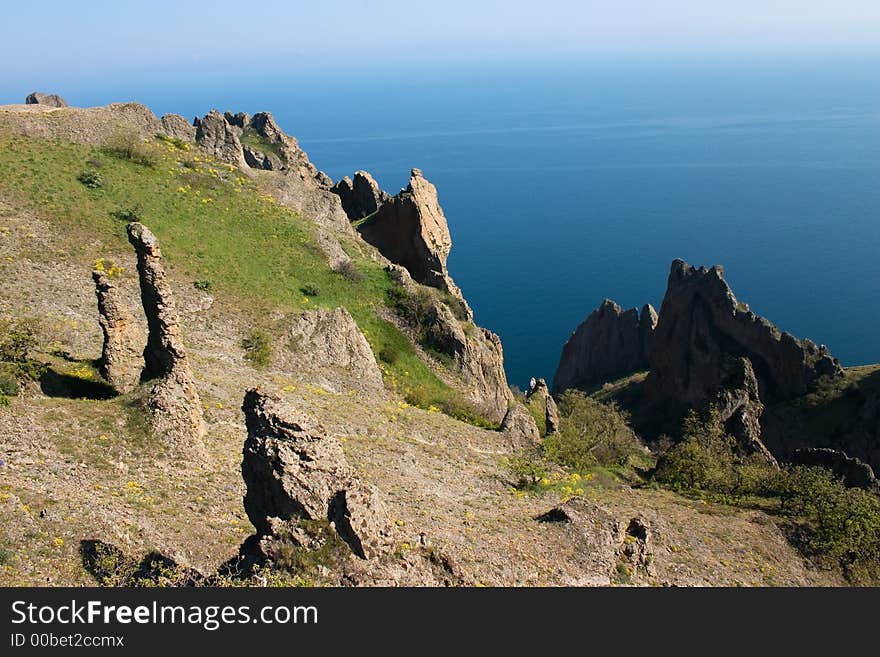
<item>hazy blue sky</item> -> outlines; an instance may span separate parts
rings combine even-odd
[[[876,0],[623,0],[448,0],[429,2],[390,0],[290,1],[202,0],[196,3],[179,0],[126,1],[112,0],[45,1],[4,2],[0,32],[0,81],[55,80],[149,70],[189,74],[219,70],[223,65],[247,67],[258,61],[287,72],[408,62],[580,55],[584,53],[663,52],[752,49],[855,49],[880,46],[880,2]]]

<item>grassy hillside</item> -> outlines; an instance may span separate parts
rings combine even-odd
[[[315,244],[312,226],[289,208],[280,205],[230,165],[219,163],[179,141],[158,138],[147,144],[122,135],[103,148],[32,138],[0,135],[0,190],[18,203],[46,217],[58,230],[68,233],[71,253],[99,237],[109,248],[128,249],[124,230],[128,221],[141,220],[157,234],[170,270],[208,289],[220,301],[241,309],[256,328],[263,323],[270,309],[298,310],[344,306],[351,312],[369,341],[384,373],[386,384],[425,408],[433,405],[461,418],[478,421],[452,389],[439,380],[418,356],[406,336],[378,315],[386,300],[390,282],[380,266],[349,247],[356,267],[341,274],[331,270]]]

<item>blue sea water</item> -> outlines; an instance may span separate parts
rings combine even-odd
[[[529,62],[466,67],[327,74],[219,77],[164,84],[147,79],[82,83],[77,89],[59,90],[77,105],[135,98],[161,113],[203,114],[211,108],[256,111],[269,108],[286,131],[297,136],[315,165],[337,179],[358,169],[368,169],[392,194],[406,184],[410,167],[420,167],[437,186],[454,240],[448,268],[474,308],[478,322],[501,334],[509,380],[523,387],[531,376],[552,377],[566,337],[607,296],[628,307],[649,302],[660,308],[670,261],[679,256],[694,264],[722,264],[737,297],[787,331],[824,343],[847,365],[880,362],[880,75],[880,58],[874,56],[764,58],[752,59]]]

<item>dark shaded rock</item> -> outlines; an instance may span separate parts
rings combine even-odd
[[[672,265],[667,288],[650,350],[650,371],[644,387],[649,400],[667,403],[680,407],[698,407],[712,391],[723,387],[723,360],[729,356],[749,358],[757,379],[760,399],[766,403],[801,395],[821,376],[841,376],[842,370],[838,362],[822,347],[780,331],[767,320],[755,314],[737,300],[724,279],[721,267],[695,268],[678,259]]]
[[[280,398],[252,389],[245,394],[243,406],[248,435],[243,448],[242,473],[247,489],[243,503],[249,519],[262,535],[279,535],[285,531],[294,542],[300,533],[299,522],[304,521],[327,521],[357,557],[371,558],[388,549],[388,540],[393,531],[387,511],[375,488],[361,482],[345,459],[339,439],[330,435],[315,421],[284,406]]]
[[[717,409],[727,432],[736,439],[739,451],[742,455],[759,454],[769,463],[776,465],[776,460],[761,440],[761,429],[760,420],[764,407],[759,397],[758,384],[750,361],[746,358],[726,357],[721,364],[721,386],[710,401]]]
[[[143,363],[142,358],[142,346],[144,342],[144,336],[132,313],[120,297],[120,291],[105,271],[96,269],[91,273],[95,284],[100,323],[104,337],[99,370],[104,379],[119,393],[125,393],[136,387],[139,382]]]
[[[611,380],[636,371],[647,369],[648,365],[647,351],[656,323],[656,314],[650,305],[643,306],[641,316],[636,308],[625,311],[613,301],[605,299],[597,310],[593,311],[584,322],[580,324],[564,346],[553,381],[553,393],[558,394],[569,388],[586,387]]]
[[[405,267],[414,280],[420,283],[444,290],[460,296],[458,289],[451,280],[446,269],[446,263],[452,244],[446,219],[439,204],[436,189],[433,184],[426,180],[419,169],[413,169],[408,187],[382,205],[372,217],[358,225],[357,229],[365,240],[374,246],[390,261]]]
[[[842,478],[844,485],[851,487],[856,487],[869,489],[877,486],[877,480],[874,472],[870,465],[857,458],[850,457],[842,451],[835,449],[827,448],[808,447],[795,449],[790,458],[791,464],[825,468]]]
[[[157,239],[147,227],[135,221],[127,227],[129,241],[136,250],[142,304],[147,321],[148,330],[147,345],[143,352],[144,364],[141,380],[155,382],[150,392],[149,403],[153,432],[168,438],[171,448],[193,451],[201,451],[200,437],[204,432],[201,405],[183,343],[177,311],[172,292],[161,262],[161,253]]]
[[[333,180],[329,175],[322,171],[319,171],[315,174],[314,179],[320,187],[330,190],[333,186]]]
[[[251,122],[251,118],[249,114],[243,112],[233,113],[227,111],[224,113],[224,117],[229,124],[243,131]]]
[[[376,212],[382,204],[390,200],[391,196],[386,192],[380,189],[378,184],[372,176],[366,171],[356,171],[353,180],[346,176],[330,190],[340,196],[343,209],[348,217],[352,221],[361,219]]]
[[[68,106],[67,102],[59,95],[55,94],[46,94],[39,92],[33,92],[26,97],[25,104],[34,104],[45,105],[50,107],[61,108]]]
[[[195,142],[196,138],[196,129],[194,125],[186,120],[184,117],[178,114],[165,114],[160,118],[161,129],[164,134],[188,142]]]
[[[279,157],[271,153],[266,153],[254,149],[248,145],[243,145],[243,156],[246,164],[252,168],[266,170],[279,171],[284,168],[284,164]]]
[[[500,430],[510,446],[514,449],[525,449],[539,445],[541,440],[540,431],[532,414],[521,403],[515,403],[508,410],[501,423]]]
[[[232,127],[225,117],[216,110],[213,110],[203,118],[195,118],[195,142],[210,155],[220,160],[241,168],[246,165],[238,131]]]

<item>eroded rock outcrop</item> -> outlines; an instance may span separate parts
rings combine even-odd
[[[241,168],[246,166],[239,134],[229,123],[225,117],[216,110],[213,110],[204,117],[195,119],[195,140],[199,147],[215,158]]]
[[[294,317],[284,335],[285,346],[276,353],[276,366],[283,370],[312,371],[323,378],[336,374],[334,378],[355,387],[380,390],[384,387],[381,372],[368,342],[350,314],[345,308],[340,307],[333,310],[322,309],[305,312]]]
[[[367,171],[356,171],[353,180],[346,176],[330,189],[340,197],[343,209],[350,220],[355,221],[363,218],[376,212],[382,204],[390,200],[391,196],[380,188],[375,179]]]
[[[446,263],[452,244],[447,222],[439,203],[435,187],[423,175],[420,169],[412,169],[409,185],[396,196],[383,203],[376,214],[361,224],[357,228],[363,238],[378,249],[380,253],[392,262],[404,266],[415,281],[461,296],[460,292],[451,279],[446,268]]]
[[[526,398],[529,403],[535,403],[543,407],[547,434],[557,433],[559,426],[559,413],[557,405],[549,390],[545,380],[542,378],[532,379],[530,387],[526,394]]]
[[[515,403],[509,408],[500,425],[500,431],[512,449],[526,449],[539,445],[541,440],[540,431],[532,414],[521,403]]]
[[[148,328],[147,345],[143,352],[144,364],[141,380],[154,381],[148,402],[154,432],[168,438],[170,449],[200,450],[200,437],[203,432],[202,408],[183,343],[177,311],[172,292],[161,262],[161,252],[155,235],[143,224],[132,222],[127,229],[129,241],[136,251],[141,297]]]
[[[284,531],[295,542],[300,531],[299,521],[327,521],[357,557],[368,559],[388,550],[393,527],[383,501],[375,488],[362,482],[347,463],[338,438],[329,434],[313,420],[283,405],[280,398],[252,389],[246,393],[243,404],[248,436],[243,449],[242,474],[247,488],[244,503],[248,517],[262,535],[276,535]]]
[[[144,335],[133,314],[121,297],[119,288],[114,284],[106,271],[96,269],[91,273],[95,283],[100,325],[103,333],[103,344],[99,370],[104,379],[119,393],[125,393],[135,388],[139,382],[143,365],[142,350]]]
[[[840,364],[823,347],[780,331],[770,322],[750,311],[746,305],[739,302],[724,279],[721,267],[695,268],[680,260],[674,260],[650,351],[650,372],[645,383],[648,399],[683,406],[697,407],[713,391],[723,386],[723,360],[730,356],[749,358],[754,371],[763,403],[791,398],[802,394],[821,376],[838,376],[843,373]]]
[[[553,381],[553,390],[556,395],[569,388],[584,387],[611,380],[623,375],[648,368],[648,352],[658,316],[651,305],[645,305],[640,314],[636,307],[625,311],[617,304],[606,298],[599,307],[582,322],[564,345]]]
[[[51,107],[60,108],[67,107],[68,103],[59,95],[55,94],[47,94],[39,92],[33,92],[26,97],[25,103],[31,105],[37,104]]]
[[[776,465],[776,460],[761,440],[761,428],[760,419],[765,407],[760,399],[757,380],[749,358],[730,356],[721,361],[721,384],[709,401],[717,410],[727,432],[736,439],[739,453],[743,455],[759,454],[770,464]]]
[[[182,116],[178,114],[169,113],[162,116],[160,120],[161,129],[164,134],[187,142],[196,142],[196,127]]]

